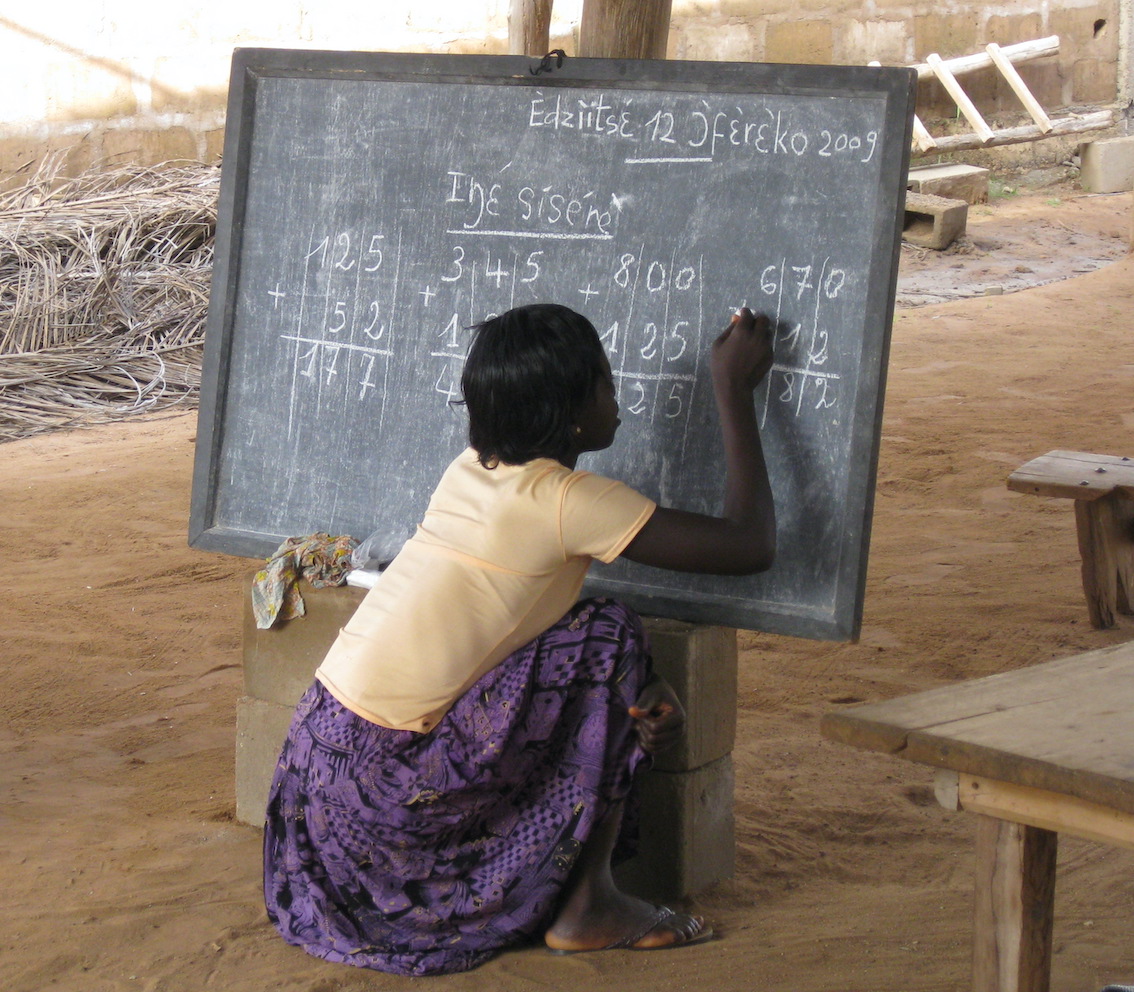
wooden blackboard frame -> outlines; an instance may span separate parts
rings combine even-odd
[[[232,368],[231,343],[241,269],[252,158],[257,127],[256,98],[261,81],[274,79],[331,80],[491,85],[536,88],[545,91],[578,87],[663,93],[754,94],[836,100],[866,95],[883,103],[885,149],[875,188],[865,192],[879,201],[874,227],[863,239],[870,260],[863,319],[872,336],[859,377],[861,395],[848,443],[856,455],[849,465],[847,492],[852,509],[840,522],[835,602],[817,607],[811,603],[745,606],[693,588],[657,589],[637,578],[593,572],[588,591],[614,593],[645,613],[819,638],[856,639],[861,623],[888,350],[899,255],[916,78],[912,71],[899,69],[633,60],[567,59],[561,68],[537,74],[538,60],[505,56],[433,56],[398,53],[327,52],[278,49],[241,49],[233,54],[213,282],[208,319],[190,525],[190,545],[202,549],[262,559],[287,535],[229,526],[217,520],[218,492],[222,491],[221,454],[225,443]]]

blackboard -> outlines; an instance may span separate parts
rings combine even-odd
[[[525,301],[561,302],[589,316],[604,338],[619,387],[623,426],[612,450],[583,458],[578,466],[616,477],[669,506],[717,513],[723,490],[722,459],[706,361],[709,344],[738,305],[766,311],[777,322],[776,365],[757,398],[778,511],[780,555],[771,572],[748,578],[693,576],[632,565],[594,566],[588,590],[618,595],[644,613],[819,638],[854,639],[860,626],[915,81],[905,69],[567,59],[558,67],[527,58],[247,49],[234,53],[190,523],[190,543],[197,548],[264,558],[286,537],[320,531],[363,538],[378,530],[391,555],[414,530],[443,466],[466,445],[466,417],[455,401],[470,324]]]

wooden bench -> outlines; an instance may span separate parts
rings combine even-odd
[[[937,799],[948,809],[962,809],[978,815],[973,951],[974,992],[1049,992],[1058,833],[1134,848],[1134,738],[1129,729],[1134,700],[1134,641],[1036,666],[879,703],[861,705],[825,715],[821,725],[824,737],[937,767]]]
[[[1115,626],[1115,613],[1134,615],[1134,458],[1057,450],[1032,460],[1013,472],[1008,479],[1008,489],[1019,492],[1074,500],[1079,548],[1082,562],[1082,581],[1092,625],[1101,629]]]

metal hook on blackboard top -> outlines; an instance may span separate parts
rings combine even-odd
[[[533,75],[538,75],[545,72],[549,73],[562,66],[563,62],[566,57],[565,51],[561,49],[555,49],[546,54],[537,67],[529,67],[529,73]],[[556,65],[552,66],[553,57]]]

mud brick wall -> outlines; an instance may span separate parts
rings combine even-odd
[[[234,46],[254,46],[500,54],[508,51],[507,16],[511,0],[391,0],[360,6],[352,0],[255,0],[228,6],[194,0],[172,6],[152,5],[141,19],[130,0],[89,0],[60,16],[56,4],[15,4],[0,15],[0,184],[56,153],[67,176],[94,165],[150,164],[177,159],[218,160],[222,149],[228,66]],[[1060,57],[1024,66],[1020,73],[1048,110],[1127,100],[1134,96],[1132,0],[1053,0],[1045,5],[1009,0],[994,6],[959,0],[673,0],[668,54],[671,58],[787,62],[913,64],[933,51],[945,58],[974,53],[991,41],[1006,45],[1058,34],[1061,40]],[[989,117],[1018,109],[1015,97],[994,71],[965,77],[965,88]],[[555,0],[551,45],[575,52],[583,0]],[[953,115],[955,106],[934,82],[924,84],[919,111],[926,120]]]

